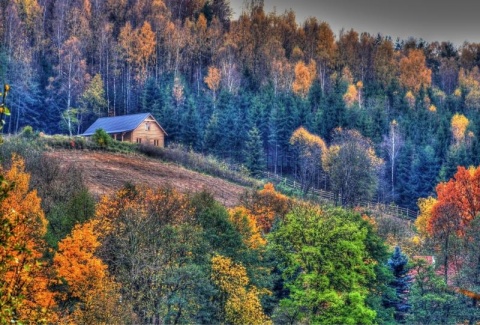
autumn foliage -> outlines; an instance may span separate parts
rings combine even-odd
[[[480,167],[467,169],[459,166],[457,172],[452,179],[447,182],[441,183],[436,187],[437,197],[437,202],[431,209],[431,214],[427,224],[427,229],[429,233],[433,235],[444,228],[446,223],[450,223],[453,230],[460,234],[462,234],[469,223],[477,216],[480,211]]]
[[[59,243],[57,252],[54,257],[54,266],[61,283],[67,286],[66,292],[58,296],[63,302],[76,301],[73,311],[63,315],[62,322],[86,323],[103,323],[127,321],[129,315],[128,304],[118,305],[121,300],[119,285],[112,280],[107,269],[107,265],[95,254],[101,244],[96,233],[97,222],[94,220],[77,225],[68,236]]]
[[[400,61],[400,75],[399,80],[402,86],[404,86],[408,90],[413,91],[416,95],[420,90],[420,89],[429,87],[431,83],[431,70],[427,68],[425,60],[425,56],[422,50],[411,50],[406,57],[403,57]]]
[[[452,118],[451,121],[451,129],[453,137],[454,140],[457,145],[461,143],[462,143],[465,138],[465,135],[469,122],[468,118],[461,114],[456,113]]]
[[[263,189],[249,195],[247,195],[243,198],[242,203],[246,210],[248,211],[249,215],[254,217],[258,226],[265,233],[269,233],[276,218],[282,219],[288,212],[290,209],[291,203],[289,199],[284,195],[275,191],[274,185],[270,183],[265,184]]]
[[[295,66],[295,77],[294,81],[292,85],[292,89],[294,93],[304,98],[307,96],[311,86],[315,78],[316,72],[316,66],[315,61],[312,60],[307,66],[303,61],[299,61]]]
[[[270,324],[271,322],[268,317],[264,314],[260,301],[260,296],[269,292],[262,291],[251,285],[245,267],[240,264],[234,263],[230,258],[217,255],[212,258],[212,280],[220,289],[224,294],[225,319],[228,323],[235,324]]]
[[[87,222],[74,228],[70,236],[68,236],[59,243],[59,248],[54,258],[54,264],[59,276],[68,284],[70,296],[84,301],[90,300],[100,287],[101,282],[106,276],[106,266],[99,258],[94,255],[100,244],[94,230],[95,222]]]
[[[101,200],[97,207],[96,215],[101,231],[99,236],[104,236],[111,231],[111,222],[123,213],[130,211],[138,212],[146,216],[153,213],[159,216],[158,223],[160,225],[169,223],[176,224],[181,224],[190,213],[187,198],[176,190],[170,187],[155,189],[147,188],[140,186],[128,186],[115,193],[112,197],[104,196]]]
[[[303,127],[299,127],[291,135],[289,142],[296,156],[297,174],[302,186],[302,190],[306,193],[317,179],[322,170],[322,158],[327,151],[327,147],[323,139],[316,135],[311,133]]]
[[[19,156],[13,156],[10,169],[0,171],[7,183],[14,185],[0,204],[0,219],[1,223],[0,238],[0,323],[8,323],[16,321],[49,322],[56,319],[53,309],[55,305],[54,294],[49,290],[49,286],[52,282],[47,262],[42,260],[42,256],[46,248],[43,238],[47,229],[47,221],[41,208],[40,201],[35,190],[31,191],[29,187],[30,176],[25,171],[24,161]]]
[[[237,207],[229,210],[230,220],[232,223],[241,234],[243,238],[244,243],[250,248],[255,249],[262,247],[266,245],[266,240],[262,236],[261,230],[257,224],[257,220],[254,216],[250,215],[249,211],[243,207]]]

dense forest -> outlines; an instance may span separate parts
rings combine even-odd
[[[480,166],[480,147],[477,127],[480,121],[480,44],[466,43],[457,48],[447,41],[430,43],[414,39],[392,41],[390,37],[342,30],[336,36],[327,23],[311,18],[298,25],[294,12],[265,13],[262,0],[251,0],[236,21],[226,0],[1,0],[0,5],[0,80],[3,84],[0,107],[0,267],[0,323],[117,324],[307,324],[477,324],[480,319],[480,252],[479,248]],[[210,158],[231,182],[268,171],[291,178],[301,185],[300,198],[289,197],[269,183],[245,191],[236,206],[225,207],[206,191],[182,193],[170,186],[158,188],[128,183],[109,195],[93,197],[78,166],[61,164],[43,151],[57,149],[124,150],[182,164],[180,157],[192,156],[198,168]],[[151,112],[169,134],[167,149],[115,142],[101,129],[90,139],[78,137],[97,117]],[[418,210],[415,223],[358,204],[373,198]],[[304,200],[313,186],[333,192],[331,205]],[[240,167],[235,171],[224,167],[225,161]],[[242,184],[259,184],[258,177]]]
[[[458,165],[477,165],[480,157],[478,135],[480,99],[480,44],[466,43],[457,48],[447,40],[429,43],[418,39],[394,40],[381,34],[373,35],[353,30],[332,31],[328,23],[311,18],[298,25],[293,10],[282,13],[265,13],[262,0],[251,0],[237,20],[232,20],[230,2],[223,0],[150,1],[102,0],[8,0],[0,3],[0,79],[11,85],[10,115],[3,133],[18,133],[25,125],[45,134],[80,134],[98,117],[150,111],[167,131],[169,143],[180,143],[196,151],[211,154],[246,166],[255,171],[266,170],[301,178],[295,150],[291,144],[291,135],[300,125],[329,145],[334,143],[338,128],[358,132],[384,162],[376,171],[378,178],[375,194],[377,199],[415,209],[418,198],[433,194],[435,183],[452,177]],[[314,182],[319,186],[321,173],[317,173]]]
[[[479,284],[478,218],[470,217],[479,213],[480,207],[462,200],[464,193],[478,195],[480,169],[460,169],[453,179],[437,188],[437,198],[423,199],[415,233],[404,221],[370,211],[348,210],[292,199],[276,191],[270,182],[261,189],[245,191],[237,207],[223,207],[207,192],[181,193],[169,186],[154,189],[138,185],[129,184],[109,195],[94,199],[85,185],[81,171],[74,166],[60,166],[58,161],[46,155],[29,139],[7,140],[0,148],[3,159],[0,173],[0,323],[89,324],[276,324],[310,323],[315,324],[475,324],[480,318],[477,304]],[[434,254],[438,260],[433,264],[425,257],[418,254]]]

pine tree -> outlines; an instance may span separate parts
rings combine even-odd
[[[201,149],[203,136],[200,118],[197,110],[193,101],[189,99],[187,102],[187,112],[183,115],[182,120],[180,131],[181,132],[180,137],[184,145],[188,146],[197,151]]]
[[[253,127],[248,134],[248,140],[246,143],[245,157],[246,161],[246,165],[249,171],[255,176],[259,175],[259,173],[265,169],[266,165],[264,155],[263,145],[260,133],[257,127]]]
[[[159,93],[160,91],[156,82],[154,78],[148,78],[146,81],[143,89],[143,93],[141,99],[141,111],[151,113],[157,116],[159,109]]]
[[[395,307],[395,319],[400,322],[403,322],[407,316],[411,308],[411,306],[408,301],[408,296],[410,289],[412,278],[409,274],[410,268],[408,265],[408,257],[404,254],[402,252],[400,247],[396,246],[394,251],[391,257],[388,261],[388,265],[393,274],[394,278],[390,285],[392,287],[396,290],[396,298],[393,300],[386,303],[387,307]]]

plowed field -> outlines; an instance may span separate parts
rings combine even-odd
[[[121,188],[125,183],[140,184],[154,188],[169,185],[184,193],[192,193],[204,190],[209,191],[221,203],[229,207],[237,205],[240,197],[246,188],[218,178],[188,170],[175,164],[167,163],[141,156],[106,153],[100,152],[67,150],[69,151],[53,151],[46,154],[58,160],[63,167],[72,164],[82,169],[86,183],[92,193],[97,196],[111,193]]]

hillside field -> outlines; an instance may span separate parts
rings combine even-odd
[[[247,188],[216,178],[189,170],[171,163],[166,163],[153,159],[141,156],[88,151],[79,151],[70,150],[66,151],[52,151],[45,154],[58,160],[63,167],[73,164],[82,170],[86,183],[92,194],[96,196],[107,195],[121,188],[124,184],[129,183],[154,187],[169,185],[184,193],[206,190],[213,194],[216,200],[228,207],[238,205],[240,196]]]

